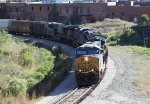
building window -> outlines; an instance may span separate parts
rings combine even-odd
[[[18,12],[18,8],[16,8],[16,12]]]
[[[49,7],[47,7],[47,11],[49,11]]]
[[[112,13],[112,16],[116,15],[114,14],[116,13]]]
[[[10,16],[7,16],[8,19],[10,19]]]
[[[40,12],[42,9],[40,6],[39,8]]]
[[[121,12],[121,16],[124,16],[124,12]]]
[[[32,7],[32,10],[34,10],[34,7]]]
[[[17,16],[17,20],[20,20],[20,18],[21,17]]]
[[[87,13],[90,14],[91,12],[91,8],[89,7],[87,7]]]
[[[83,9],[84,8],[80,7],[80,13],[83,13]]]
[[[12,8],[9,8],[9,12],[12,12]]]
[[[69,13],[69,8],[66,8],[66,13]]]
[[[62,12],[62,8],[60,8],[59,11],[60,15]]]
[[[21,8],[21,12],[24,12],[24,8]]]

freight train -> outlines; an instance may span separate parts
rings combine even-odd
[[[44,38],[56,41],[65,43],[74,47],[76,47],[75,66],[75,73],[76,81],[78,85],[89,85],[97,83],[100,80],[101,74],[103,71],[104,65],[103,60],[105,61],[103,58],[105,50],[104,50],[103,46],[104,46],[106,41],[106,37],[99,32],[91,28],[84,27],[76,25],[65,25],[61,23],[53,22],[36,21],[14,20],[9,20],[7,28],[7,31],[13,34],[29,35],[37,37]]]

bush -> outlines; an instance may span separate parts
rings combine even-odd
[[[28,88],[30,88],[34,86],[38,81],[37,79],[36,79],[32,76],[30,76],[29,78],[28,76],[27,83]]]
[[[113,42],[118,43],[120,40],[120,36],[118,35],[113,35],[108,37],[108,42]]]
[[[23,49],[21,53],[23,61],[22,59],[22,66],[32,66],[33,64],[33,59],[32,50],[28,48],[24,49]]]
[[[17,78],[14,78],[10,80],[9,83],[9,87],[8,88],[11,94],[15,96],[16,96],[24,92],[25,93],[27,88],[27,84],[26,80]]]
[[[130,28],[126,28],[128,29],[125,29],[123,34],[121,35],[120,36],[120,43],[123,44],[131,44],[132,42],[132,41],[130,37],[136,33]]]
[[[108,43],[110,44],[108,45],[112,46],[116,46],[118,43],[116,41],[112,41]]]
[[[150,19],[148,15],[146,14],[142,14],[141,19],[141,23],[144,25],[148,25],[148,23]]]
[[[40,81],[40,80],[44,79],[45,75],[40,72],[36,72],[33,77],[38,80]]]
[[[9,83],[7,87],[8,88],[1,88],[1,91],[4,97],[6,97],[10,95],[10,94],[14,96],[16,96],[20,94],[25,94],[26,92],[27,87],[27,83],[25,79],[13,78],[9,77],[12,79],[9,79],[8,83]]]

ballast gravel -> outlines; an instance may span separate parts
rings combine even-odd
[[[109,87],[109,86],[112,82],[116,74],[116,70],[114,61],[113,61],[109,56],[108,61],[109,59],[106,72],[104,77],[100,83],[92,93],[85,99],[80,103],[83,104],[99,104],[97,103],[102,104],[104,101],[100,99],[99,100],[100,94],[100,93]],[[112,103],[108,101],[107,103],[109,104],[113,104]]]

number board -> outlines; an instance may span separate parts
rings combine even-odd
[[[76,53],[78,55],[85,55],[88,54],[86,55],[91,54],[99,54],[99,50],[97,49],[95,50],[77,50]]]

